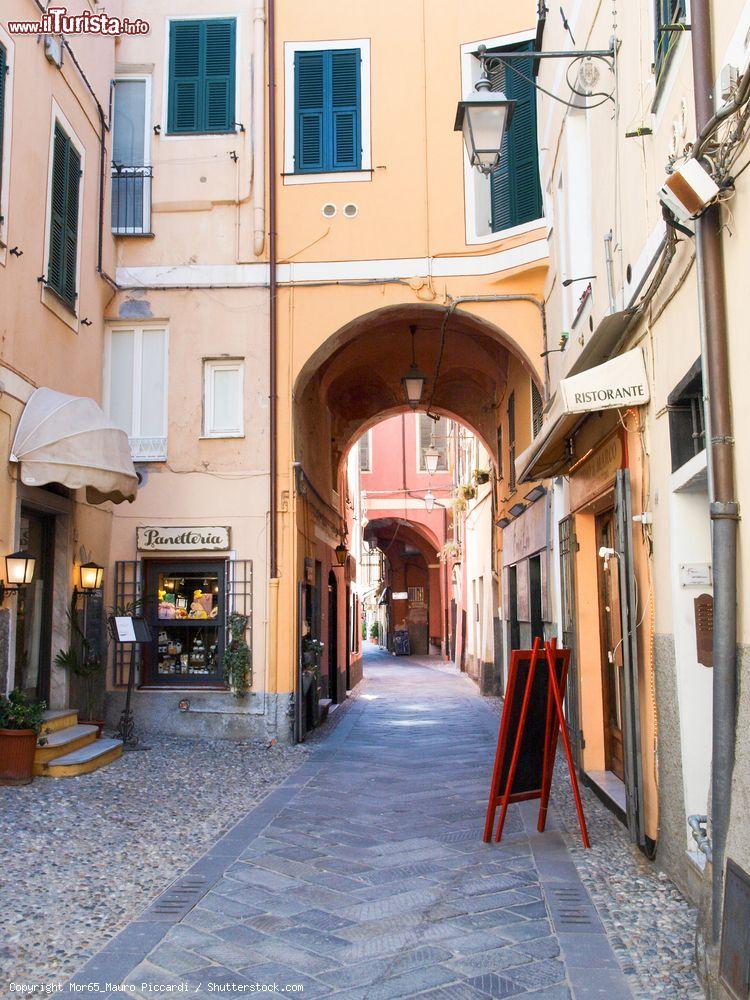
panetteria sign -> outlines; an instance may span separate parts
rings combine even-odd
[[[195,527],[173,526],[146,526],[137,528],[137,549],[143,551],[227,551],[230,547],[230,531],[228,527],[204,526]]]
[[[565,413],[585,412],[613,408],[625,408],[647,404],[650,398],[650,392],[643,355],[639,347],[603,364],[560,381],[560,387]]]

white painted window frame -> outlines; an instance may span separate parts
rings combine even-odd
[[[10,199],[11,148],[12,138],[13,100],[14,66],[14,40],[0,24],[0,42],[6,50],[6,63],[7,69],[5,85],[2,147],[2,162],[0,166],[0,213],[4,217],[0,225],[0,265],[5,265],[8,243]]]
[[[162,73],[162,103],[159,140],[165,142],[207,140],[220,140],[229,138],[233,135],[240,134],[240,128],[236,124],[233,131],[214,133],[187,133],[176,135],[168,134],[169,78],[171,22],[225,19],[235,20],[235,96],[234,115],[236,122],[244,124],[241,113],[241,83],[243,75],[241,71],[240,58],[242,43],[241,27],[242,19],[237,10],[228,12],[216,12],[196,14],[195,12],[170,15],[165,20],[164,62]],[[249,121],[245,128],[250,132]],[[250,72],[248,67],[248,80],[250,77]]]
[[[502,240],[531,232],[546,225],[544,216],[520,225],[496,232],[490,231],[490,179],[471,165],[466,149],[463,145],[464,177],[465,236],[466,245],[478,245],[495,243]],[[481,64],[473,54],[481,43],[489,49],[509,46],[535,40],[537,30],[531,29],[462,44],[460,49],[462,98],[471,94],[481,74]],[[486,214],[486,224],[480,224],[480,213]]]
[[[112,368],[112,333],[131,332],[135,340],[133,354],[133,370],[131,374],[133,385],[131,424],[129,435],[134,462],[156,462],[165,461],[167,457],[168,427],[169,357],[169,328],[167,324],[159,323],[138,324],[134,323],[119,323],[106,326],[104,359],[103,400],[105,412],[110,413]],[[140,420],[142,385],[142,340],[144,332],[164,332],[164,374],[162,424],[164,433],[160,437],[164,443],[163,450],[156,454],[138,450],[137,441],[146,439],[140,432]]]
[[[76,332],[79,332],[79,317],[81,306],[80,286],[81,282],[81,264],[83,241],[83,220],[85,197],[86,168],[85,164],[86,152],[84,145],[53,96],[52,100],[48,155],[46,205],[44,227],[44,244],[41,274],[46,278],[49,265],[51,213],[52,173],[54,154],[54,141],[55,127],[58,123],[69,138],[80,157],[80,178],[77,229],[76,296],[72,307],[63,302],[43,281],[41,285],[41,301],[64,322]]]
[[[225,358],[203,358],[203,416],[202,439],[209,439],[243,438],[245,434],[244,427],[245,416],[244,395],[245,373],[245,358]],[[239,411],[236,431],[211,428],[210,423],[214,400],[214,376],[217,371],[236,371],[239,376]]]
[[[153,78],[151,74],[137,72],[131,73],[124,72],[115,74],[114,81],[115,85],[120,81],[141,81],[145,82],[144,105],[144,167],[152,167],[153,163],[151,138],[153,127],[151,123],[152,113],[152,94]],[[153,196],[153,177],[149,186],[149,200],[148,206],[144,197],[143,202],[143,218],[142,223],[145,231],[145,224],[151,214],[151,204]],[[116,126],[115,111],[115,96],[113,92],[112,102],[113,124],[113,139]],[[117,236],[130,235],[125,231],[111,229],[112,233]],[[110,229],[112,220],[110,207]],[[110,163],[110,175],[113,168]]]
[[[369,37],[356,39],[285,42],[284,47],[284,166],[283,181],[285,185],[293,185],[321,183],[367,182],[372,180],[371,93],[371,45]],[[360,69],[360,108],[362,153],[360,170],[317,173],[295,173],[295,53],[303,51],[325,51],[359,48],[361,58]]]
[[[365,434],[367,441],[368,469],[361,469],[359,462],[359,440],[357,443],[357,467],[359,472],[369,473],[373,471],[373,446],[372,427]]]

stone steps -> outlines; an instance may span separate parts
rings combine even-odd
[[[54,777],[71,777],[96,771],[122,755],[122,741],[113,739],[97,739],[98,726],[78,724],[78,712],[75,708],[45,712],[40,738],[47,741],[42,745],[38,745],[35,754],[33,772],[35,776]]]

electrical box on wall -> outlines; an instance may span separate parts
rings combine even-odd
[[[50,35],[43,36],[44,52],[45,56],[49,62],[60,68],[63,61],[63,43],[62,36]]]
[[[675,169],[673,173],[668,175],[658,195],[663,204],[673,212],[677,219],[683,222],[695,217],[715,199],[719,193],[719,188],[708,172],[696,159],[690,159]]]

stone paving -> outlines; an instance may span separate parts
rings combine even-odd
[[[633,996],[589,895],[576,870],[553,814],[548,833],[536,835],[534,803],[512,807],[502,845],[482,845],[480,837],[498,721],[466,678],[432,666],[380,656],[369,664],[367,685],[309,759],[247,815],[78,973],[74,984],[109,984],[125,983],[143,998],[170,987],[199,995],[248,993],[256,985],[303,988],[302,996],[363,1000],[420,995],[435,1000],[477,1000],[482,997],[625,998]],[[65,996],[82,995],[72,987]]]

